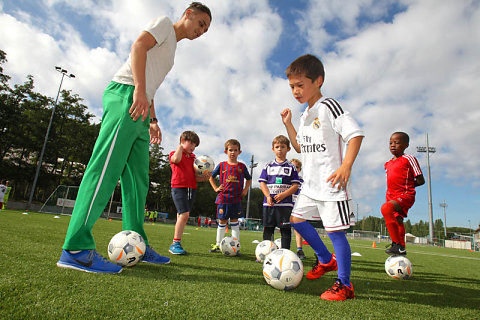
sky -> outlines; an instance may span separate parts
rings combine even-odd
[[[437,149],[430,157],[433,220],[445,218],[440,203],[446,201],[446,226],[477,227],[480,223],[480,145],[477,139],[480,133],[480,95],[477,88],[480,82],[480,1],[468,0],[360,0],[356,1],[340,0],[245,0],[239,1],[203,0],[212,10],[213,20],[208,32],[195,41],[183,40],[178,43],[174,67],[155,95],[156,112],[163,134],[162,145],[166,151],[174,150],[182,131],[192,130],[198,133],[201,142],[194,153],[210,155],[216,163],[226,160],[224,142],[233,137],[241,142],[242,153],[239,159],[249,165],[252,157],[258,165],[253,171],[254,186],[258,186],[258,177],[262,167],[275,158],[270,143],[279,134],[287,135],[279,114],[286,107],[292,109],[295,127],[305,107],[293,99],[283,70],[298,56],[308,53],[316,55],[324,62],[326,75],[322,95],[334,98],[351,113],[365,131],[365,138],[353,169],[351,182],[354,196],[355,213],[361,218],[367,216],[381,217],[380,208],[384,201],[386,185],[384,163],[391,158],[388,148],[389,136],[397,130],[410,134],[410,147],[405,151],[417,157],[427,178],[426,153],[417,153],[416,146],[425,146],[428,132],[429,146]],[[150,20],[165,15],[175,23],[191,1],[143,0],[0,0],[0,49],[8,53],[4,72],[12,77],[10,85],[23,83],[28,75],[33,75],[37,91],[55,98],[62,76],[54,69],[58,65],[77,77],[63,80],[62,88],[80,95],[98,122],[102,117],[102,92],[129,54],[130,46]],[[417,189],[416,204],[408,211],[411,222],[429,221],[427,183]],[[287,157],[300,158],[299,154],[292,150]]]

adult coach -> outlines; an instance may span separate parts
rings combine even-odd
[[[121,267],[108,261],[95,250],[95,243],[92,233],[92,228],[100,216],[119,179],[122,187],[123,211],[123,230],[135,230],[143,237],[147,245],[143,261],[153,263],[170,263],[170,258],[159,255],[148,244],[148,240],[143,227],[145,202],[149,186],[149,142],[159,144],[163,138],[156,118],[153,100],[155,92],[173,66],[177,42],[186,38],[192,40],[198,38],[208,30],[212,18],[209,8],[198,2],[192,2],[175,25],[168,17],[159,17],[149,24],[132,45],[129,59],[114,76],[112,81],[104,91],[102,125],[90,160],[81,183],[60,259],[57,263],[59,267],[97,273],[118,273],[122,271]]]

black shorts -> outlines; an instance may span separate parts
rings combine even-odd
[[[176,209],[179,214],[187,212],[191,212],[197,189],[185,188],[172,188],[171,191],[172,196]]]
[[[242,217],[243,217],[242,208],[241,204],[239,201],[238,203],[228,204],[218,204],[217,207],[217,219],[222,220],[236,220]]]
[[[274,227],[285,228],[290,227],[290,217],[293,207],[271,206],[263,206],[263,227]]]

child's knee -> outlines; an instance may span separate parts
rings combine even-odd
[[[392,216],[395,211],[395,207],[393,203],[389,202],[385,202],[381,207],[381,212],[384,217],[387,215],[390,216]]]
[[[294,216],[290,216],[290,223],[300,223],[304,221],[307,221],[305,220]]]

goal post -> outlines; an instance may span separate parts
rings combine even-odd
[[[72,214],[76,199],[78,194],[79,186],[58,185],[57,187],[51,194],[44,203],[39,211],[44,213],[48,213],[60,215],[70,215]],[[101,217],[109,219],[122,219],[122,206],[121,202],[115,201],[113,199],[113,191],[111,196],[102,213]]]
[[[58,185],[57,187],[47,199],[40,209],[40,212],[57,214],[66,215],[71,215],[73,210],[78,191],[79,186]]]

